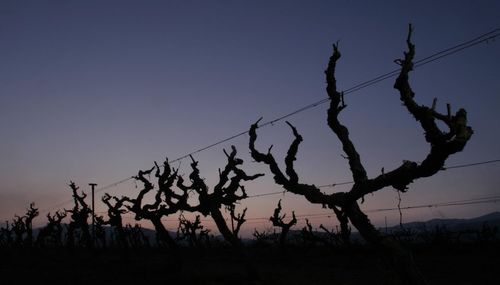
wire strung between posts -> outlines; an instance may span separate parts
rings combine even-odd
[[[348,182],[344,182],[328,184],[318,186],[318,188],[332,187],[344,185],[352,184],[355,182],[353,181],[346,181]]]
[[[496,39],[496,37],[500,36],[500,27],[475,38],[454,46],[435,53],[422,59],[415,61],[414,68],[420,67],[458,52],[488,41]],[[395,76],[398,75],[401,69],[399,68],[369,80],[365,81],[343,91],[344,95],[350,94]],[[287,118],[302,112],[326,103],[330,101],[330,98],[325,98],[307,105],[272,120],[263,123],[259,125],[259,128],[272,125]],[[171,161],[171,163],[184,159],[194,154],[198,153],[239,137],[248,134],[248,129],[232,136],[196,150],[190,153],[186,154]]]
[[[500,162],[500,160],[498,159],[494,160],[492,160],[480,162],[466,164],[450,166],[444,167],[444,170],[451,169],[462,168],[467,167],[480,165],[494,163]]]
[[[476,166],[496,163],[500,162],[500,159],[496,159],[494,160],[482,161],[478,162],[449,166],[445,166],[442,170],[463,168]],[[248,196],[246,199],[263,197],[267,196],[280,195],[278,194],[284,195],[287,191],[279,191],[277,192],[273,192],[257,194]],[[332,188],[338,186],[351,184],[355,183],[352,181],[345,181],[347,182],[334,183],[322,185],[318,186],[318,188]],[[40,213],[48,212],[54,209],[65,205],[74,199],[69,199],[65,201],[53,206],[40,210]],[[129,180],[134,178],[132,176],[131,178],[125,179],[112,184],[110,184],[99,189],[99,192],[109,188],[116,186]]]
[[[486,197],[445,202],[424,204],[420,205],[416,205],[398,208],[397,207],[391,208],[383,208],[371,209],[365,211],[367,212],[385,212],[390,211],[409,210],[423,208],[434,208],[454,206],[459,206],[480,204],[495,203],[500,202],[500,196],[490,196]],[[309,214],[304,214],[296,215],[297,218],[313,218],[332,217],[334,213],[311,213]],[[244,220],[250,221],[269,220],[269,217],[249,217]],[[165,218],[161,221],[168,222],[177,222],[179,219],[171,219]],[[214,222],[210,219],[202,219],[201,222]],[[128,219],[136,219],[132,216],[123,216],[123,218]],[[106,212],[98,212],[101,213],[108,213]]]
[[[434,208],[452,206],[472,205],[474,204],[495,203],[500,201],[500,196],[496,196],[495,198],[485,199],[481,199],[473,200],[469,201],[465,200],[462,202],[449,202],[433,204],[429,204],[410,206],[403,207],[397,208],[385,208],[368,210],[365,212],[378,212],[393,211],[406,210],[424,208]]]
[[[119,185],[130,180],[134,178],[134,176],[127,178],[111,184],[109,184],[100,188],[95,190],[96,193]]]
[[[481,43],[496,39],[499,36],[500,28],[497,28],[493,30],[468,41],[462,43],[435,53],[429,56],[423,58],[414,62],[414,68],[427,64],[445,57],[456,53],[465,49],[472,47]],[[380,82],[395,76],[398,75],[401,69],[399,68],[379,76],[372,79],[356,85],[348,89],[344,90],[344,95],[357,91],[366,87]]]
[[[496,39],[500,34],[500,28],[496,28],[475,38],[445,49],[423,58],[415,62],[414,67],[419,67],[435,61],[480,44],[484,42],[488,42]],[[344,95],[350,94],[395,76],[399,73],[400,69],[396,69],[369,80],[360,83],[345,90],[344,91]],[[268,126],[292,116],[323,104],[330,101],[330,98],[325,98],[307,105],[272,120],[263,123],[258,127],[263,127]],[[170,163],[177,162],[189,157],[194,154],[199,153],[231,140],[247,134],[249,130],[246,130],[234,135],[211,144],[179,157],[169,162]],[[132,176],[121,180],[96,189],[95,194],[119,185],[135,178]],[[350,184],[354,182],[345,182],[319,186],[320,188],[325,187],[332,187],[337,185]],[[58,206],[63,205],[71,201],[72,199],[57,205]],[[57,207],[53,206],[43,210],[47,211]],[[449,169],[453,167],[448,167]]]
[[[272,195],[283,194],[283,195],[287,192],[285,191],[278,191],[280,192],[275,192],[267,193],[252,195],[251,195],[246,198],[254,198],[268,196]]]
[[[415,61],[414,68],[419,67],[469,48],[470,48],[479,44],[493,40],[500,36],[500,27],[475,38],[445,49],[423,58],[419,60]],[[363,82],[344,90],[344,95],[350,94],[395,76],[399,73],[400,69],[399,68]],[[292,116],[323,104],[330,101],[330,98],[325,98],[307,105],[272,120],[262,123],[259,127],[263,127],[268,126]],[[169,163],[180,161],[193,155],[204,151],[226,142],[247,134],[249,130],[246,130],[224,139],[218,141],[172,160]],[[96,192],[100,192],[104,190],[133,179],[133,177],[129,177],[118,182],[110,184],[104,187],[96,189]]]
[[[484,161],[472,163],[457,165],[446,167],[446,166],[442,168],[442,170],[453,169],[469,167],[482,165],[496,163],[500,162],[500,159],[496,159],[494,160]],[[345,182],[328,184],[317,186],[319,188],[327,188],[325,187],[333,188],[337,186],[343,185],[354,184],[354,181],[349,181]],[[258,194],[256,195],[250,196],[247,198],[253,198],[265,196],[275,195],[287,193],[283,191],[280,192],[275,192]]]
[[[105,190],[119,185],[134,178],[135,177],[128,177],[130,178],[123,179],[114,183],[104,186],[94,191],[94,193],[97,193]],[[63,206],[73,201],[73,198],[72,198],[65,201],[55,205],[48,207],[44,209],[39,210],[40,213],[43,213],[48,212],[55,209],[56,208]]]

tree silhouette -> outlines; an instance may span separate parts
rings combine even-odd
[[[162,217],[168,216],[182,210],[191,208],[187,203],[188,197],[188,193],[186,189],[180,194],[173,191],[172,187],[177,177],[177,170],[172,171],[167,160],[163,163],[163,173],[156,162],[154,167],[145,171],[140,170],[134,178],[142,183],[144,188],[140,190],[136,198],[132,199],[125,197],[122,198],[124,202],[129,202],[125,206],[127,209],[135,214],[135,220],[145,219],[150,220],[155,228],[159,244],[167,246],[171,248],[176,248],[177,246],[174,239],[170,234],[161,221]],[[145,195],[154,189],[154,185],[144,175],[150,175],[156,167],[155,177],[157,178],[158,188],[156,191],[153,204],[145,204],[144,199]]]
[[[270,221],[272,222],[273,226],[281,228],[281,230],[279,239],[279,243],[283,248],[285,245],[287,236],[292,226],[293,227],[297,222],[297,220],[294,211],[292,211],[292,219],[287,223],[283,222],[286,216],[286,214],[280,215],[281,209],[282,211],[281,203],[281,199],[280,199],[276,208],[275,208],[273,216],[270,217]]]
[[[71,189],[74,202],[73,209],[65,211],[71,214],[71,220],[68,228],[67,239],[67,244],[71,247],[75,245],[75,237],[77,237],[75,234],[79,233],[78,238],[78,244],[81,246],[92,247],[92,241],[89,230],[88,219],[92,212],[92,211],[84,200],[87,196],[83,191],[81,195],[78,194],[79,187],[73,182],[71,180],[69,185]]]
[[[56,246],[62,246],[62,240],[63,226],[61,223],[63,219],[67,216],[66,212],[58,211],[52,216],[50,212],[47,214],[48,224],[40,230],[37,239],[37,244],[40,246],[45,246],[49,245]]]
[[[24,235],[26,232],[26,225],[24,219],[26,218],[23,216],[21,217],[16,215],[15,216],[12,222],[12,226],[11,230],[14,234],[14,242],[15,246],[19,247],[23,245],[23,241]]]
[[[319,235],[317,231],[314,230],[312,225],[307,218],[305,219],[306,225],[302,228],[301,233],[302,242],[306,245],[310,246],[314,246],[318,244],[329,245],[330,245],[329,241],[322,236]]]
[[[188,211],[196,211],[205,216],[210,215],[214,221],[219,231],[227,242],[233,246],[244,261],[249,280],[256,280],[260,278],[258,273],[250,257],[244,252],[242,243],[238,235],[242,225],[245,221],[246,208],[240,213],[236,214],[235,209],[237,203],[242,200],[248,197],[244,187],[241,183],[243,181],[253,181],[264,174],[247,175],[239,166],[243,164],[243,160],[236,157],[237,152],[235,147],[231,145],[231,153],[227,153],[225,149],[223,151],[227,159],[227,163],[223,170],[219,169],[219,180],[211,192],[205,181],[201,178],[198,163],[191,155],[191,165],[192,171],[189,177],[192,185],[184,185],[184,179],[178,175],[177,186],[185,192],[194,191],[198,197],[198,205],[184,209]],[[222,213],[223,208],[230,212],[231,228],[228,225]]]
[[[435,110],[436,98],[431,107],[420,105],[413,99],[415,95],[409,83],[409,73],[414,69],[413,60],[415,52],[415,45],[411,42],[412,28],[410,24],[406,42],[408,51],[404,52],[404,58],[396,61],[402,67],[393,87],[398,90],[402,103],[414,118],[419,122],[425,133],[425,139],[430,145],[430,151],[421,163],[405,160],[402,165],[391,171],[382,173],[374,178],[369,178],[354,144],[350,139],[348,129],[340,123],[338,116],[346,107],[343,94],[337,90],[335,74],[336,63],[341,56],[337,45],[333,45],[333,52],[326,70],[327,92],[330,99],[327,121],[330,128],[341,142],[344,151],[353,177],[354,183],[350,191],[330,194],[322,193],[317,186],[300,183],[298,175],[294,168],[294,163],[302,137],[294,126],[287,122],[291,128],[295,138],[290,147],[285,158],[285,173],[281,170],[271,152],[261,153],[256,149],[255,144],[257,137],[256,129],[260,120],[251,126],[249,133],[250,137],[249,147],[253,158],[258,162],[262,162],[268,165],[276,183],[283,186],[287,191],[303,196],[310,202],[324,205],[334,210],[344,230],[348,219],[357,228],[363,238],[379,248],[388,265],[394,268],[400,283],[411,284],[425,284],[425,281],[417,269],[410,253],[404,249],[393,239],[380,233],[361,210],[358,203],[367,194],[373,193],[387,187],[392,187],[398,191],[405,193],[408,189],[408,185],[416,179],[432,176],[442,169],[446,160],[450,155],[462,151],[473,132],[467,124],[467,118],[465,109],[459,109],[455,114],[451,114],[451,107],[447,104],[447,114],[442,114]],[[438,125],[438,121],[444,123],[449,130],[441,130]]]
[[[94,218],[95,219],[94,230],[93,228],[95,239],[94,243],[95,242],[94,246],[97,247],[106,247],[106,231],[104,226],[108,223],[104,220],[104,217],[102,216],[95,215]]]
[[[276,233],[275,229],[272,233],[270,231],[264,230],[260,231],[260,232],[256,229],[255,228],[252,234],[255,240],[255,244],[259,246],[266,246],[270,244],[275,243],[276,239]]]
[[[113,229],[118,247],[126,247],[127,245],[125,233],[123,226],[122,214],[126,213],[128,211],[124,207],[124,203],[126,199],[124,198],[119,199],[115,197],[112,197],[106,192],[102,198],[103,203],[108,207],[108,221],[103,224],[110,225]],[[115,200],[114,204],[111,203],[111,199]]]
[[[9,223],[9,221],[5,221],[5,226],[0,228],[0,245],[3,247],[8,247],[12,246],[14,240],[12,236],[13,231]]]
[[[237,151],[235,147],[231,146],[231,153],[224,152],[227,158],[227,163],[222,172],[219,168],[219,182],[213,187],[213,191],[210,191],[204,180],[200,176],[200,172],[198,168],[198,162],[191,156],[192,163],[191,164],[192,171],[189,177],[192,185],[184,185],[184,179],[180,176],[178,177],[177,186],[185,192],[194,191],[198,194],[198,204],[190,209],[190,211],[197,211],[205,216],[210,215],[216,224],[219,231],[227,242],[234,246],[241,246],[241,241],[238,236],[241,226],[245,221],[246,208],[239,214],[235,214],[235,205],[240,201],[248,197],[244,187],[241,184],[242,181],[250,181],[264,175],[262,174],[248,175],[241,169],[237,166],[243,164],[243,160],[236,158]],[[231,229],[227,224],[221,211],[224,206],[230,212],[231,224]],[[241,189],[241,194],[237,193]]]
[[[29,247],[33,245],[33,232],[32,223],[35,217],[37,217],[39,213],[37,208],[34,207],[35,203],[31,203],[26,211],[26,214],[22,216],[15,215],[10,229],[8,221],[5,228],[2,228],[2,239],[5,239],[6,244],[10,244],[12,239],[12,232],[14,235],[13,243],[18,247],[25,246]]]
[[[219,170],[219,182],[214,187],[212,193],[201,177],[197,162],[191,157],[192,161],[191,165],[192,171],[189,177],[191,184],[185,186],[183,177],[178,174],[178,170],[172,170],[167,159],[163,164],[163,173],[156,162],[154,167],[145,171],[140,171],[134,178],[144,185],[135,199],[125,197],[121,198],[127,209],[135,214],[136,220],[146,219],[151,221],[156,230],[159,241],[173,248],[177,246],[175,241],[162,223],[161,218],[181,211],[198,212],[205,216],[210,215],[214,220],[223,237],[232,245],[240,245],[238,233],[244,221],[246,209],[240,214],[235,214],[235,203],[247,197],[244,187],[240,185],[241,181],[254,180],[264,174],[249,176],[238,167],[244,162],[236,156],[236,150],[233,145],[230,155],[224,150],[228,162],[223,171]],[[149,176],[156,169],[155,177],[157,178],[158,189],[156,191],[153,204],[144,204],[144,199],[147,194],[154,189],[154,185],[144,176]],[[221,211],[224,206],[230,212],[231,222],[231,229],[227,224]],[[189,195],[192,191],[198,195],[198,204],[193,206],[188,203]],[[174,181],[180,193],[173,190]],[[236,193],[241,190],[241,195]]]
[[[38,209],[34,207],[35,203],[31,203],[24,217],[24,219],[26,230],[27,235],[26,240],[26,245],[28,246],[32,246],[33,244],[33,228],[32,223],[35,217],[39,215]]]
[[[204,228],[204,227],[201,223],[200,216],[196,214],[195,220],[191,221],[185,218],[182,213],[179,217],[179,224],[177,232],[177,239],[182,240],[187,240],[190,247],[201,248],[209,244],[209,234],[210,230]]]

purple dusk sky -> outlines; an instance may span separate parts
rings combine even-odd
[[[67,185],[71,179],[89,193],[88,182],[99,183],[98,188],[131,176],[168,157],[173,159],[227,137],[246,130],[261,116],[267,121],[326,97],[324,71],[334,42],[339,41],[342,55],[337,71],[338,87],[343,90],[396,68],[394,60],[403,56],[408,23],[413,22],[417,59],[462,42],[500,26],[500,1],[381,1],[292,1],[225,1],[39,0],[35,1],[5,0],[0,2],[0,221],[10,220],[16,214],[22,214],[32,200],[40,209],[54,211],[72,204],[59,205],[71,198]],[[410,75],[418,103],[429,104],[437,96],[439,110],[445,112],[448,101],[454,110],[464,106],[475,133],[464,151],[450,158],[447,164],[452,165],[500,158],[500,39],[474,47],[417,69]],[[398,93],[392,87],[394,78],[346,96],[348,106],[340,118],[348,128],[371,178],[379,174],[382,167],[389,170],[399,165],[403,159],[421,161],[430,147],[424,141],[422,129],[401,105]],[[288,118],[304,136],[295,165],[302,181],[320,185],[352,180],[339,142],[326,125],[326,104]],[[500,163],[445,171],[412,184],[409,192],[402,195],[402,206],[425,204],[499,195]],[[243,136],[195,155],[209,186],[216,183],[218,168],[224,167],[225,159],[222,149],[235,145],[248,173],[264,172],[266,177],[245,184],[249,195],[281,191],[274,183],[267,166],[255,163],[249,156],[248,137]],[[310,205],[303,197],[287,194],[247,199],[240,207],[248,207],[248,218],[269,217],[281,197],[285,212],[294,211],[299,215],[329,212],[316,205]],[[444,217],[471,217],[499,210],[498,204],[481,204],[457,207],[428,208],[403,212],[405,221]],[[290,129],[282,121],[259,130],[258,147],[264,150],[273,143],[273,153],[281,161],[292,139]],[[390,188],[365,198],[364,209],[389,208],[397,206],[397,193]],[[137,192],[133,180],[105,190],[113,195],[133,195]],[[369,214],[376,224],[381,225],[385,216],[392,225],[400,218],[396,211]],[[245,230],[270,227],[270,222],[263,220],[249,220]],[[310,220],[314,224],[324,223],[334,227],[336,220],[324,217]],[[187,175],[190,162],[184,160],[174,165]],[[348,190],[349,185],[323,189],[327,192]],[[176,228],[175,218],[167,218],[166,223],[172,229]],[[46,223],[44,211],[35,221],[39,225]],[[105,209],[99,202],[98,212]]]

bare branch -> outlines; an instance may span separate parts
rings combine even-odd
[[[295,172],[294,165],[294,161],[296,160],[296,156],[298,151],[298,148],[303,139],[301,135],[299,134],[297,130],[292,124],[287,121],[286,123],[289,125],[293,132],[295,138],[291,145],[290,145],[289,149],[285,158],[286,169],[286,173],[289,177],[289,181],[293,184],[297,184],[299,179],[297,173]]]
[[[233,205],[231,206],[229,206],[230,214],[232,222],[232,232],[235,237],[238,237],[239,232],[241,227],[246,221],[245,217],[247,210],[247,208],[244,209],[242,213],[235,214],[235,206]],[[234,220],[236,223],[236,225],[234,225]]]
[[[281,203],[281,199],[280,199],[276,208],[275,208],[273,216],[270,217],[270,221],[272,222],[273,226],[281,228],[281,231],[279,241],[281,246],[284,246],[286,242],[286,238],[290,230],[297,222],[297,220],[294,212],[292,210],[292,219],[287,223],[284,222],[284,217],[285,219],[286,214],[282,215],[280,215],[281,209],[282,211]]]
[[[251,152],[251,156],[258,162],[262,162],[268,165],[273,174],[274,181],[278,184],[283,186],[286,190],[296,194],[303,195],[309,202],[332,206],[342,202],[343,193],[336,193],[332,195],[327,195],[321,192],[319,188],[314,185],[303,184],[298,182],[298,177],[296,176],[292,179],[287,178],[280,169],[273,155],[269,151],[266,155],[260,152],[255,148],[255,143],[257,139],[257,134],[256,130],[258,127],[256,122],[251,127],[249,131],[250,140],[249,141],[249,147]],[[291,126],[295,136],[295,139],[290,148],[287,154],[287,173],[292,176],[296,175],[295,171],[293,168],[293,162],[295,159],[295,155],[298,150],[298,146],[302,139],[302,138],[296,129],[292,126]]]
[[[418,105],[414,99],[415,95],[409,83],[409,73],[413,68],[413,60],[415,52],[415,47],[411,41],[412,27],[410,24],[407,41],[408,51],[404,53],[404,57],[401,61],[402,69],[393,87],[400,92],[400,98],[406,108],[420,124],[425,132],[425,139],[429,143],[431,148],[424,160],[420,163],[409,161],[404,161],[402,165],[394,170],[379,176],[366,182],[363,186],[352,190],[349,197],[354,200],[365,195],[379,190],[385,187],[390,186],[400,191],[405,192],[409,184],[419,178],[432,176],[442,169],[448,157],[453,154],[462,151],[468,141],[471,137],[473,133],[472,129],[467,124],[467,117],[465,109],[459,109],[454,115],[450,115],[451,111],[448,106],[448,114],[444,115],[435,111],[436,99],[430,108],[423,105]],[[435,120],[443,121],[448,127],[449,131],[441,131]]]
[[[330,100],[330,107],[328,111],[328,117],[327,121],[329,126],[339,139],[346,154],[353,177],[355,183],[361,183],[367,179],[366,171],[361,163],[361,159],[353,143],[350,138],[348,129],[343,125],[342,125],[338,119],[339,114],[346,106],[343,97],[343,93],[337,91],[335,72],[337,61],[341,56],[336,43],[333,47],[334,51],[330,58],[328,66],[325,72],[327,83],[326,89]]]
[[[336,43],[333,47],[333,52],[325,72],[327,84],[326,90],[330,99],[330,107],[328,111],[328,125],[338,138],[346,155],[354,181],[351,191],[326,195],[313,185],[301,184],[293,165],[298,151],[298,147],[302,139],[295,128],[287,122],[292,129],[295,139],[292,143],[285,159],[286,170],[284,174],[279,167],[269,148],[266,154],[259,152],[256,148],[255,144],[257,137],[258,122],[251,126],[249,132],[249,147],[253,158],[258,162],[262,162],[268,165],[276,183],[283,186],[285,190],[304,196],[309,202],[326,205],[333,210],[341,224],[341,233],[346,241],[350,230],[348,226],[349,221],[355,226],[366,240],[380,248],[386,253],[384,257],[389,266],[395,267],[401,282],[409,284],[425,284],[425,280],[421,276],[415,266],[411,255],[397,244],[391,238],[383,236],[377,231],[368,218],[360,209],[357,201],[361,199],[366,195],[390,186],[402,192],[406,191],[408,187],[415,179],[432,176],[442,169],[446,160],[450,155],[462,151],[474,132],[467,124],[467,115],[465,109],[460,109],[453,115],[450,104],[447,104],[445,115],[436,111],[437,99],[433,100],[431,107],[419,105],[414,100],[415,95],[409,83],[409,74],[413,69],[413,60],[415,52],[415,47],[411,40],[413,30],[410,24],[406,41],[408,49],[404,54],[404,58],[394,61],[402,67],[393,87],[398,90],[403,104],[413,117],[419,122],[425,133],[425,140],[430,144],[430,151],[421,163],[406,160],[397,168],[387,173],[384,168],[381,174],[369,180],[356,148],[350,138],[348,129],[340,123],[338,117],[340,113],[346,106],[343,93],[338,91],[335,75],[336,63],[341,56]],[[304,236],[314,236],[311,225],[306,220],[307,226],[303,231]],[[448,129],[442,131],[437,124],[438,121],[444,123]],[[276,222],[279,222],[279,212],[281,208],[278,203],[277,213]]]

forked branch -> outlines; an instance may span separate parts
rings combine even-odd
[[[400,281],[409,284],[426,284],[414,265],[411,254],[389,238],[382,235],[373,225],[360,208],[357,201],[361,199],[367,194],[375,192],[387,187],[392,187],[401,192],[407,191],[409,184],[419,178],[432,176],[442,169],[448,157],[453,154],[462,151],[474,132],[467,124],[467,115],[465,109],[460,109],[453,115],[449,103],[445,115],[436,111],[437,100],[433,101],[431,107],[417,104],[414,99],[415,95],[409,83],[409,73],[414,69],[413,60],[415,52],[415,47],[411,40],[413,28],[410,24],[406,41],[408,50],[404,54],[404,58],[396,61],[401,67],[399,75],[395,82],[394,87],[399,92],[402,103],[414,118],[419,122],[425,133],[425,140],[430,146],[430,151],[420,163],[413,161],[403,161],[402,165],[391,171],[382,173],[374,178],[369,179],[356,148],[350,138],[348,129],[339,122],[339,113],[346,108],[343,93],[338,91],[335,75],[336,65],[340,55],[337,44],[333,45],[333,52],[325,72],[327,84],[326,90],[330,99],[330,104],[327,121],[330,128],[336,135],[339,140],[346,155],[353,178],[354,183],[350,191],[330,194],[324,194],[314,185],[301,184],[293,165],[302,138],[291,124],[287,122],[292,129],[294,139],[285,158],[286,176],[281,169],[269,149],[267,153],[262,153],[257,150],[255,145],[259,120],[250,127],[249,134],[250,138],[249,145],[252,157],[258,162],[262,162],[268,165],[276,183],[283,186],[287,191],[304,196],[309,202],[325,205],[334,210],[341,224],[344,239],[349,231],[348,220],[354,225],[365,239],[383,249],[387,254],[386,259],[396,270],[401,277]],[[437,124],[439,120],[447,126],[448,130],[442,131]]]
[[[279,242],[281,246],[284,246],[286,242],[286,238],[290,230],[297,222],[297,220],[294,211],[292,211],[292,218],[289,222],[285,223],[284,220],[286,216],[286,214],[280,215],[282,209],[281,204],[281,199],[280,199],[277,206],[274,211],[273,216],[270,217],[270,221],[272,222],[273,226],[281,228],[281,234],[280,232]]]

